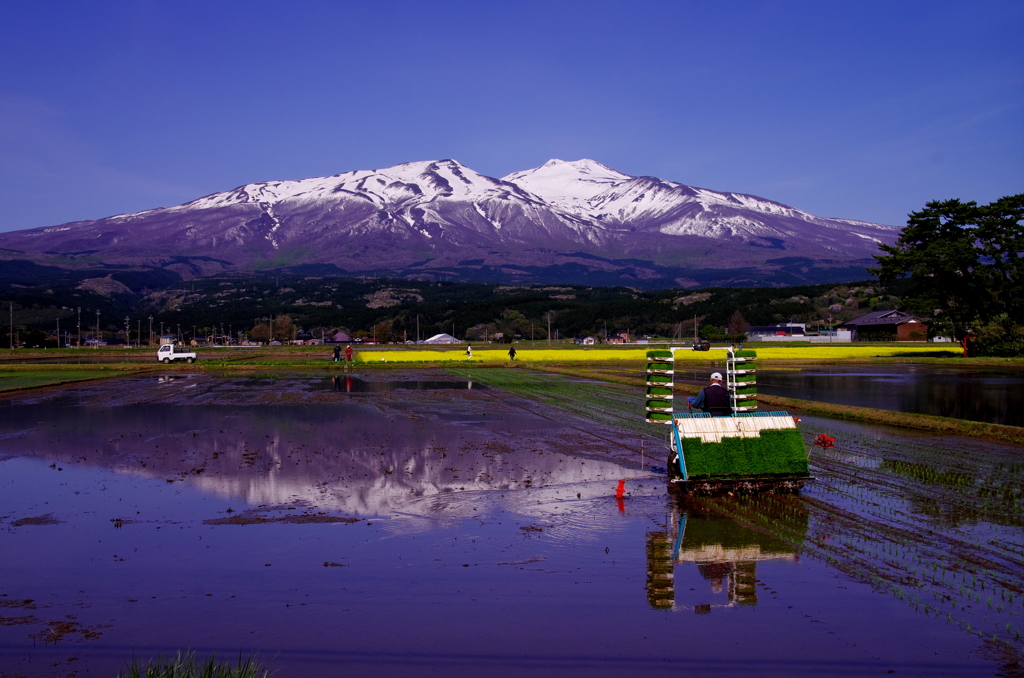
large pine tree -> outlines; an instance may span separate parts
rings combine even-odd
[[[915,312],[932,316],[937,324],[947,324],[959,340],[971,335],[983,324],[999,321],[1024,325],[1024,193],[1002,198],[988,205],[952,200],[928,202],[924,209],[910,214],[908,222],[895,245],[880,247],[887,254],[876,256],[880,266],[873,270],[884,284],[906,279],[911,285],[904,297]]]

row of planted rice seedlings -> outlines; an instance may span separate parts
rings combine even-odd
[[[985,558],[990,558],[994,555],[999,562],[998,566],[999,574],[994,576],[989,573],[988,580],[995,585],[1000,586],[998,603],[993,601],[995,609],[999,611],[1001,603],[1011,604],[1011,601],[1020,596],[1014,592],[1020,588],[1020,580],[1010,574],[1020,572],[1022,568],[1020,560],[1015,557],[1009,557],[1014,554],[1004,548],[993,549],[993,540],[975,537],[972,541],[972,545],[977,549],[983,549]],[[972,586],[987,587],[985,578],[980,581],[975,576],[972,580]],[[930,583],[938,583],[935,576],[940,568],[933,564],[932,569],[933,577],[929,578]],[[920,566],[915,566],[913,573],[916,577],[921,577],[923,573]],[[920,555],[915,558],[915,565],[919,565],[924,561],[924,557]],[[942,578],[945,578],[945,567],[942,567]],[[1018,533],[1010,538],[1016,537],[1019,542],[1020,536]],[[912,520],[914,516],[907,516],[908,521]],[[974,599],[981,597],[976,594]],[[934,553],[927,557],[934,557]]]
[[[1009,618],[1019,613],[1020,596],[1014,592],[1020,590],[1020,580],[1011,575],[1021,569],[1008,563],[1001,564],[996,571],[967,563],[987,557],[989,553],[977,553],[983,545],[980,539],[972,541],[974,553],[966,552],[967,544],[963,542],[950,544],[950,538],[938,548],[926,539],[911,539],[894,532],[891,525],[881,523],[869,534],[863,534],[856,550],[861,557],[848,553],[845,564],[840,556],[829,561],[854,574],[859,570],[870,574],[875,584],[901,591],[907,588],[920,590],[918,596],[930,593],[936,604],[935,609],[958,619],[960,624],[976,631],[988,629],[995,635],[1010,633],[1015,643],[1019,641],[1018,631]],[[849,545],[850,539],[841,539],[840,544]],[[829,530],[836,530],[836,524],[830,521]],[[827,551],[828,544],[817,544]],[[931,565],[929,577],[925,563]]]
[[[903,544],[887,538],[883,525],[873,533],[868,525],[864,531],[844,532],[843,527],[830,520],[828,527],[830,540],[809,539],[811,555],[818,555],[834,566],[883,590],[889,590],[899,599],[913,602],[918,610],[922,598],[930,598],[926,612],[942,613],[965,628],[998,636],[1001,631],[1009,634],[1009,638],[1019,643],[1020,637],[1013,619],[1021,610],[1013,607],[1013,592],[1000,587],[997,601],[995,592],[986,594],[994,584],[990,573],[977,570],[973,574],[956,563],[938,562],[949,557],[944,550]],[[933,567],[922,566],[925,562]]]
[[[998,523],[1021,524],[1024,520],[1019,499],[1019,476],[1007,478],[990,476],[984,467],[981,474],[966,471],[958,465],[952,468],[940,468],[887,456],[875,463],[865,462],[863,456],[855,459],[853,465],[844,445],[844,452],[828,451],[812,455],[812,464],[817,464],[818,469],[834,471],[837,476],[850,475],[855,471],[859,477],[877,488],[889,486],[893,489],[893,495],[901,498],[907,495],[908,480],[923,483],[928,491],[910,495],[910,499],[901,509],[927,513],[930,505],[934,513],[939,510],[952,515],[962,514],[963,519],[986,519]],[[873,476],[872,468],[879,472]]]
[[[971,544],[979,555],[975,556],[995,563],[994,567],[1012,578],[1011,586],[1016,586],[1017,578],[1012,575],[1021,571],[1024,567],[1020,559],[1012,556],[1001,549],[994,549],[987,535],[983,536],[975,535],[966,541],[964,535],[950,535],[950,538],[962,547],[965,542]],[[904,530],[903,534],[919,534],[923,531],[919,517],[911,514],[904,514],[904,519],[890,523],[893,527]],[[911,540],[901,536],[897,541],[898,546],[904,548],[910,546],[913,540],[918,546],[924,539],[918,538]],[[935,532],[936,525],[927,526],[929,532]],[[892,515],[883,513],[888,522]]]
[[[817,506],[811,506],[812,529],[807,539],[798,544],[810,555],[815,556],[859,579],[870,583],[880,590],[886,590],[928,615],[942,615],[967,630],[1001,638],[1012,645],[1020,643],[1020,633],[1015,624],[1013,604],[1021,604],[1021,597],[1013,592],[1014,583],[987,594],[995,584],[995,577],[981,573],[970,575],[956,563],[940,562],[947,558],[947,548],[931,546],[927,539],[918,539],[915,532],[891,530],[889,525],[865,522],[859,518],[836,521],[836,516],[829,516],[823,534],[817,529]],[[784,538],[793,538],[795,531],[786,529],[787,519],[793,511],[784,504],[763,498],[747,500],[745,507],[740,504],[731,507],[738,519],[758,524]]]

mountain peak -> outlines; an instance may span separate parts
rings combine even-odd
[[[568,161],[555,158],[549,160],[537,169],[567,166],[577,171],[587,173],[606,173],[628,178],[628,175],[623,174],[597,161],[591,159],[585,158],[573,161]]]
[[[674,284],[706,269],[729,268],[744,272],[739,280],[809,281],[816,262],[840,272],[820,275],[863,275],[863,266],[877,250],[877,243],[895,241],[896,227],[815,217],[796,209],[752,196],[706,190],[649,177],[632,177],[590,159],[550,159],[541,166],[496,179],[479,173],[453,159],[408,162],[377,170],[357,170],[327,177],[253,183],[178,206],[49,228],[0,234],[0,259],[28,257],[50,262],[55,253],[65,253],[71,263],[82,252],[107,263],[168,267],[188,276],[283,261],[349,272],[388,270],[395,275],[419,277],[450,270],[488,280],[579,280],[580,270],[593,272],[592,281],[646,280],[645,286]],[[734,280],[734,274],[724,275],[700,280]]]
[[[517,184],[523,188],[547,200],[572,203],[585,201],[619,184],[633,178],[593,160],[585,159],[570,161],[551,159],[539,167],[506,175],[503,179]]]

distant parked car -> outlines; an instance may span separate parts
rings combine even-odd
[[[166,364],[176,361],[182,360],[190,364],[194,362],[197,358],[197,354],[194,352],[176,351],[172,344],[165,344],[158,349],[157,360]]]

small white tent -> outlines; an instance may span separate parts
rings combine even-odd
[[[461,344],[461,341],[448,334],[440,333],[421,342],[425,344]]]

